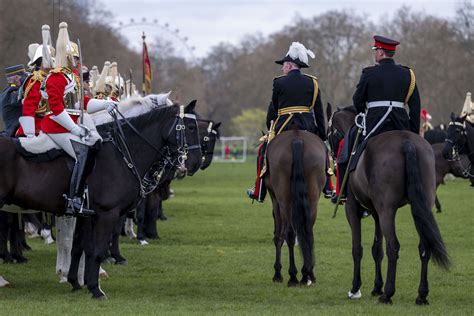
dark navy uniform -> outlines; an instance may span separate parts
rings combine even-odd
[[[18,97],[18,93],[19,87],[10,84],[0,93],[0,108],[3,121],[5,125],[5,131],[2,133],[6,136],[13,136],[15,133],[19,125],[18,119],[22,114],[22,103]]]
[[[404,103],[408,94],[410,85],[412,80],[409,68],[395,64],[394,60],[390,58],[380,60],[379,65],[365,68],[363,71],[355,92],[353,96],[353,102],[358,112],[365,112],[369,103],[376,101],[394,101]],[[415,133],[419,133],[420,127],[420,98],[415,82],[415,86],[412,94],[408,100],[408,105],[409,113],[405,108],[399,107],[393,107],[386,118],[370,136],[373,136],[382,132],[392,130],[409,130]],[[366,114],[366,129],[368,135],[385,115],[390,107],[384,106],[377,106],[369,108]]]
[[[273,82],[273,88],[272,101],[269,106],[267,114],[267,128],[270,128],[270,123],[273,119],[275,125],[274,128],[275,134],[291,129],[297,129],[306,130],[316,134],[323,140],[326,140],[326,133],[324,113],[323,112],[320,92],[318,87],[316,100],[314,100],[315,82],[316,78],[302,73],[296,69],[289,72],[287,75],[275,78]],[[306,113],[294,112],[291,114],[287,114],[278,115],[279,110],[295,108],[310,108],[314,103],[314,107]],[[287,121],[289,115],[292,115],[291,119]]]

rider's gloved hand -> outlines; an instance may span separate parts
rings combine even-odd
[[[75,135],[79,137],[85,137],[90,133],[88,129],[84,126],[76,124],[70,131],[73,135]]]
[[[108,113],[112,113],[117,109],[118,105],[118,103],[114,101],[108,101],[106,105],[106,111],[107,109]]]

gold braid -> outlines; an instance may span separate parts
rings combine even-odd
[[[415,88],[416,80],[415,75],[413,70],[409,68],[410,74],[410,84],[406,98],[404,103],[407,104],[413,93]]]

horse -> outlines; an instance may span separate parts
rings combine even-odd
[[[165,182],[165,183],[159,186],[151,193],[147,197],[137,208],[137,239],[142,243],[146,245],[145,238],[157,239],[159,238],[156,226],[156,223],[159,211],[162,206],[162,201],[167,199],[169,194],[169,185],[173,177],[169,177]],[[221,123],[216,123],[211,120],[198,118],[198,125],[202,156],[202,162],[200,170],[204,170],[209,167],[212,161],[214,152],[214,148],[217,140],[220,136],[219,129]]]
[[[317,204],[326,181],[325,169],[327,149],[322,140],[316,135],[307,131],[299,130],[289,130],[280,134],[268,143],[267,156],[268,160],[267,171],[263,176],[268,191],[271,197],[274,223],[274,242],[276,254],[275,258],[273,282],[282,283],[283,279],[281,272],[281,250],[284,240],[287,244],[289,252],[289,277],[288,286],[296,286],[298,282],[294,253],[295,240],[297,235],[304,262],[301,270],[302,276],[300,284],[309,286],[316,281],[314,274],[314,243],[313,228],[317,215]]]
[[[371,210],[375,224],[375,234],[372,252],[375,263],[375,280],[372,295],[379,296],[379,303],[392,303],[392,298],[395,292],[395,283],[396,267],[400,245],[396,235],[395,224],[396,210],[409,202],[420,241],[419,246],[419,255],[421,262],[421,277],[416,304],[421,305],[428,304],[427,296],[429,292],[427,275],[428,263],[431,257],[442,268],[449,269],[450,260],[437,224],[431,210],[436,194],[435,159],[431,145],[419,135],[406,131],[395,130],[383,133],[370,139],[349,179],[347,189],[346,216],[352,232],[352,253],[354,265],[352,287],[347,296],[352,299],[361,298],[361,279],[360,270],[363,249],[361,243],[361,219],[364,210]],[[356,111],[354,106],[339,109],[329,116],[328,133],[329,143],[333,153],[337,152],[340,137],[344,137],[355,120]],[[383,282],[381,271],[381,263],[383,256],[382,241],[385,237],[388,262],[385,286],[382,292]]]
[[[115,122],[105,124],[99,130],[107,135],[97,153],[95,168],[87,178],[89,206],[96,211],[97,215],[83,219],[90,223],[85,239],[86,265],[86,286],[94,298],[106,298],[105,293],[100,289],[98,276],[100,263],[103,259],[114,226],[120,215],[136,206],[143,192],[142,178],[153,164],[163,158],[165,145],[182,161],[185,147],[199,143],[194,110],[195,103],[191,103],[185,108],[181,106],[165,106],[150,110],[128,120],[120,119]],[[40,210],[60,215],[64,214],[65,208],[64,194],[68,192],[70,172],[68,165],[69,157],[62,156],[50,161],[41,163],[29,161],[19,154],[12,138],[0,138],[0,208],[7,204],[13,204],[23,208]],[[201,150],[188,151],[186,162],[189,172],[193,173],[201,166]],[[68,275],[74,276],[74,268],[72,264]]]
[[[441,143],[432,144],[433,151],[435,156],[436,182],[437,189],[440,184],[444,184],[444,178],[446,174],[450,173],[457,177],[467,178],[469,174],[469,167],[470,169],[469,161],[466,155],[460,155],[459,159],[449,160],[444,157],[443,152],[445,146],[445,142]],[[438,213],[442,212],[442,207],[440,203],[437,194],[435,197],[435,206]]]
[[[465,154],[468,158],[470,163],[469,167],[465,169],[465,175],[470,178],[471,186],[474,186],[474,173],[471,168],[474,164],[474,127],[470,122],[466,121],[467,116],[456,117],[455,113],[451,113],[451,121],[447,129],[446,142],[443,151],[443,156],[449,161],[457,161],[461,159],[460,155]]]
[[[431,144],[442,143],[445,141],[446,135],[446,131],[444,127],[444,124],[440,124],[432,129],[425,132],[424,133],[424,138]]]

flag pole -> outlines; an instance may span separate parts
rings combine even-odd
[[[142,55],[142,67],[143,71],[142,86],[142,91],[144,97],[146,95],[145,86],[145,55],[144,57],[145,51],[145,39],[146,37],[144,32],[143,30],[142,37],[143,42]]]

